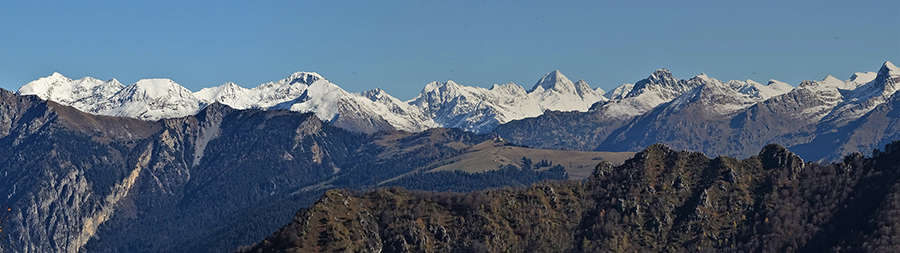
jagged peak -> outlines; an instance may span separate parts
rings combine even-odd
[[[554,70],[544,75],[533,87],[529,92],[537,91],[539,86],[544,90],[553,90],[568,89],[568,87],[558,87],[558,85],[568,86],[574,84],[569,79],[558,70]]]
[[[675,151],[666,145],[661,143],[656,143],[649,146],[645,149],[645,151],[650,150],[657,150],[667,152]]]
[[[882,66],[878,72],[879,75],[892,75],[890,76],[896,75],[900,75],[900,68],[899,68],[889,61],[886,61]]]
[[[634,156],[636,158],[642,158],[642,160],[650,159],[652,157],[656,156],[656,157],[660,156],[664,157],[671,153],[677,152],[666,145],[661,143],[656,143],[649,146]]]
[[[669,70],[664,68],[660,68],[652,72],[652,73],[649,78],[649,79],[653,80],[674,79],[673,75],[672,74]]]
[[[795,172],[797,172],[802,169],[805,165],[802,158],[795,154],[787,150],[787,148],[777,144],[767,144],[760,152],[758,156],[763,164],[764,168],[769,169],[785,168]]]
[[[803,80],[798,87],[807,87],[812,86],[816,84],[817,83],[810,80]]]
[[[325,78],[315,72],[304,72],[300,71],[294,73],[287,78],[289,84],[300,83],[304,84],[309,85],[319,80],[325,80]]]
[[[688,81],[701,83],[702,84],[708,84],[719,85],[719,83],[716,79],[712,78],[711,78],[704,73],[702,73],[689,79],[688,80]]]
[[[360,93],[360,95],[361,95],[374,101],[383,96],[387,94],[387,93],[380,88],[376,88],[368,90],[367,90]]]
[[[460,86],[451,80],[449,80],[445,82],[433,81],[427,84],[423,89],[421,93],[426,93],[433,92],[433,91],[441,89],[443,87],[453,87]]]
[[[634,86],[634,90],[638,90],[643,89],[646,85],[651,84],[656,84],[666,86],[673,86],[677,85],[678,80],[672,75],[670,71],[664,68],[662,68],[654,71],[648,78],[638,81]]]
[[[893,93],[898,87],[898,79],[900,79],[900,68],[894,65],[890,61],[886,61],[882,66],[877,73],[876,77],[872,81],[874,85],[883,91]]]

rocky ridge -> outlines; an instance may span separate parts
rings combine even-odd
[[[676,151],[659,144],[648,147],[621,166],[600,163],[591,178],[584,182],[548,182],[517,189],[500,189],[460,194],[407,191],[399,188],[385,188],[364,193],[336,190],[327,192],[313,205],[298,212],[293,221],[259,243],[238,250],[244,252],[570,252],[696,251],[709,252],[754,251],[791,251],[803,252],[848,251],[897,252],[899,236],[889,231],[900,228],[900,219],[894,213],[900,211],[900,141],[894,141],[869,159],[855,152],[839,163],[825,164],[809,163],[779,145],[768,145],[756,155],[744,160],[721,156],[711,159],[698,152]]]

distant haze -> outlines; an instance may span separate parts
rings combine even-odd
[[[25,83],[58,72],[74,79],[89,76],[104,80],[115,78],[127,85],[143,78],[170,78],[193,91],[231,81],[246,88],[284,78],[298,71],[314,71],[352,93],[379,87],[402,100],[413,98],[428,82],[452,80],[463,85],[487,87],[512,82],[530,88],[546,73],[557,69],[574,81],[584,79],[589,85],[609,91],[622,83],[633,83],[648,76],[654,69],[667,68],[679,79],[704,73],[721,80],[753,80],[763,83],[772,78],[797,86],[802,80],[820,80],[828,74],[845,80],[855,72],[872,71],[886,61],[900,62],[900,1],[792,1],[788,3],[775,1],[727,2],[708,1],[612,2],[549,2],[541,1],[493,3],[344,1],[312,2],[275,1],[238,3],[161,1],[145,2],[119,1],[67,1],[7,2],[0,3],[0,88],[14,91]]]

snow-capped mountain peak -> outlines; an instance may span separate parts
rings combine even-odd
[[[726,83],[728,85],[733,89],[740,93],[748,95],[752,97],[760,98],[764,100],[776,96],[789,92],[793,88],[786,84],[771,80],[768,85],[764,85],[749,79],[745,81],[741,81],[733,80]],[[790,88],[783,87],[782,84],[783,84]]]
[[[884,63],[874,78],[867,82],[861,83],[863,81],[870,78],[867,73],[860,75],[860,73],[854,74],[850,80],[846,81],[843,90],[839,90],[842,96],[840,102],[822,119],[833,127],[838,127],[861,117],[879,105],[885,102],[900,89],[900,70],[889,61]],[[829,79],[828,82],[833,83],[834,81]]]
[[[305,85],[310,85],[315,82],[321,80],[325,80],[325,78],[315,72],[295,72],[290,76],[286,79],[290,80],[289,84],[300,83],[307,84]]]
[[[625,97],[628,93],[630,93],[634,86],[634,84],[629,83],[625,83],[615,88],[611,93],[607,93],[609,99],[621,99]]]
[[[583,80],[573,82],[557,69],[540,78],[530,90],[513,83],[495,84],[488,89],[482,87],[461,85],[452,81],[428,83],[416,97],[404,102],[378,88],[358,93],[347,92],[315,72],[296,72],[283,79],[266,83],[247,89],[230,82],[195,92],[191,92],[170,79],[143,79],[126,87],[114,79],[105,82],[89,77],[73,80],[58,73],[30,82],[18,90],[23,95],[31,94],[71,106],[90,113],[152,120],[190,115],[209,104],[217,102],[239,109],[283,109],[314,113],[320,118],[350,130],[368,132],[397,129],[411,131],[419,131],[434,127],[456,127],[477,132],[488,132],[498,125],[513,120],[540,116],[547,110],[570,111],[593,111],[602,117],[626,119],[645,113],[664,103],[676,110],[684,105],[700,102],[717,114],[727,114],[760,101],[790,92],[797,91],[793,96],[815,101],[815,106],[802,109],[802,113],[819,119],[829,112],[833,117],[851,119],[884,102],[887,97],[897,91],[900,80],[900,68],[886,61],[879,71],[857,73],[844,82],[830,75],[819,81],[805,81],[796,89],[791,85],[773,80],[764,85],[751,80],[722,82],[703,73],[688,79],[677,79],[666,69],[657,69],[646,78],[633,84],[623,84],[608,94],[600,88],[593,88]]]
[[[43,99],[59,99],[59,96],[70,92],[72,80],[55,71],[49,76],[40,78],[26,84],[16,92],[21,95],[35,95]]]
[[[872,81],[877,77],[878,73],[876,72],[858,72],[856,73],[855,73],[847,80],[845,82],[857,87]]]
[[[651,83],[661,84],[665,83],[670,82],[676,79],[669,70],[664,68],[660,68],[652,72],[650,76],[646,79]]]
[[[103,115],[131,117],[146,120],[156,120],[166,118],[182,117],[194,114],[200,109],[200,102],[191,91],[169,79],[142,79],[135,83],[124,87],[108,99],[99,103],[92,108],[90,112]]]
[[[573,92],[575,87],[573,82],[570,80],[558,70],[554,70],[547,74],[542,77],[533,87],[529,92],[540,92],[544,90],[556,90],[562,92]]]
[[[590,93],[594,93],[594,95],[598,95],[602,97],[604,96],[606,92],[602,89],[600,88],[592,89],[588,83],[582,79],[581,79],[575,83],[574,86],[579,95],[583,97]],[[597,98],[599,99],[603,99],[604,98]]]
[[[36,95],[42,99],[55,101],[64,104],[70,105],[84,111],[89,107],[112,96],[116,92],[122,89],[123,85],[114,79],[105,82],[95,78],[87,77],[75,80],[68,78],[55,71],[52,75],[30,82],[19,89],[17,93],[21,95]]]
[[[884,62],[882,67],[880,68],[879,73],[885,72],[888,75],[894,76],[895,75],[900,75],[900,67],[895,66],[892,62],[888,61]]]
[[[748,107],[765,99],[763,96],[755,96],[742,92],[734,87],[736,83],[742,83],[742,88],[766,88],[760,84],[749,80],[747,82],[735,81],[729,81],[728,84],[702,74],[688,80],[688,82],[693,82],[699,84],[696,88],[684,93],[676,98],[667,105],[671,112],[691,104],[697,104],[700,110],[710,115],[726,115]]]
[[[360,93],[360,96],[361,95],[368,98],[373,101],[376,101],[383,98],[388,95],[387,93],[380,88],[373,88],[375,89],[368,90]]]
[[[152,99],[164,97],[171,95],[174,93],[193,93],[170,79],[141,79],[135,83],[125,87],[121,94],[127,94],[130,98],[145,99]]]
[[[241,102],[240,100],[245,97],[246,94],[249,90],[238,85],[232,82],[228,82],[219,86],[215,87],[204,88],[199,91],[194,93],[194,96],[205,103],[209,104],[217,102],[237,108],[240,106]]]
[[[777,91],[786,93],[787,92],[791,91],[794,87],[789,84],[773,79],[771,79],[767,82],[766,87],[767,87]]]
[[[900,68],[899,68],[889,61],[886,61],[882,66],[878,72],[876,77],[873,81],[881,83],[887,83],[892,81],[890,80],[896,80],[900,75]],[[896,83],[896,81],[893,82]]]

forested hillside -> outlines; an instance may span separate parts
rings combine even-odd
[[[409,191],[401,188],[383,188],[368,192],[337,190],[328,191],[313,205],[298,212],[293,221],[260,243],[241,249],[245,252],[565,252],[654,252],[667,251],[705,252],[712,251],[817,252],[838,251],[898,252],[900,246],[900,180],[900,141],[894,141],[869,159],[857,154],[848,155],[840,163],[824,164],[806,162],[780,145],[769,144],[756,155],[744,160],[721,156],[713,159],[696,152],[676,151],[659,144],[650,146],[619,167],[602,162],[591,178],[584,182],[562,181],[538,183],[526,188],[509,188],[463,193]]]

